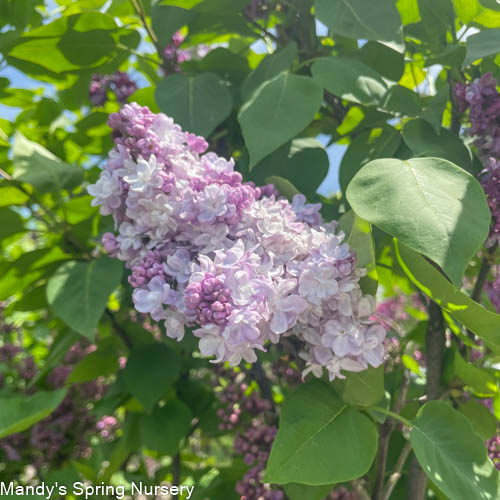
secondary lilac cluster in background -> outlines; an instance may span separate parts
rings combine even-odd
[[[151,113],[148,108],[130,104],[109,118],[115,145],[97,183],[87,188],[103,215],[113,214],[118,236],[108,233],[103,236],[104,247],[112,255],[124,261],[131,270],[130,283],[134,288],[133,299],[137,311],[150,314],[155,321],[164,321],[168,337],[182,340],[186,326],[200,326],[192,332],[199,338],[201,354],[236,365],[243,360],[251,363],[257,361],[256,351],[265,351],[267,342],[278,343],[282,336],[296,336],[302,344],[301,356],[306,362],[305,375],[310,372],[319,377],[325,367],[330,378],[343,377],[341,370],[358,371],[382,364],[385,330],[369,318],[374,309],[374,297],[362,295],[358,282],[364,272],[356,268],[356,258],[334,223],[324,224],[319,212],[321,204],[308,205],[304,197],[297,194],[292,203],[277,197],[274,187],[259,188],[251,183],[244,183],[233,162],[206,151],[209,144],[202,138],[183,131],[167,115]]]
[[[89,98],[94,106],[102,106],[108,101],[107,91],[110,90],[115,94],[117,100],[120,104],[124,104],[131,95],[137,90],[137,86],[125,72],[118,71],[111,75],[102,75],[96,74],[92,76],[92,78],[89,89]]]
[[[468,108],[471,125],[467,132],[474,140],[474,144],[485,167],[481,174],[481,182],[486,193],[488,202],[493,218],[493,223],[487,243],[489,247],[496,243],[500,242],[500,123],[500,94],[497,89],[497,82],[491,73],[487,73],[469,84],[458,83],[455,88],[455,93],[460,112],[465,112]]]
[[[46,465],[59,466],[69,458],[75,458],[87,455],[90,451],[89,437],[96,429],[104,439],[111,435],[110,423],[112,418],[115,430],[117,423],[115,417],[104,417],[100,422],[89,409],[92,404],[101,399],[108,386],[100,379],[89,382],[72,385],[60,405],[46,418],[36,423],[26,431],[12,434],[0,440],[0,458],[4,455],[11,465],[17,462],[27,462],[39,467]],[[26,355],[23,349],[11,343],[4,343],[0,348],[0,363],[10,379],[10,387],[15,386],[17,379],[18,390],[30,394],[37,389],[28,385],[38,374],[38,369],[32,357]],[[95,346],[76,343],[69,350],[60,364],[49,371],[45,379],[45,383],[48,389],[59,389],[63,387],[75,364],[82,360],[86,355],[95,350]],[[0,380],[0,388],[4,384]]]
[[[213,48],[204,44],[200,44],[190,48],[186,49],[180,47],[185,38],[181,31],[177,31],[172,37],[171,42],[165,46],[162,53],[163,57],[163,65],[165,74],[175,73],[181,71],[180,64],[183,62],[193,59],[201,59]]]

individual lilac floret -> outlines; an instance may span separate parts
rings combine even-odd
[[[200,339],[200,353],[236,366],[243,360],[253,364],[259,351],[265,351],[268,343],[278,343],[282,336],[296,336],[302,347],[300,355],[307,362],[304,374],[311,373],[318,377],[326,367],[330,378],[343,377],[342,371],[358,371],[383,363],[385,330],[370,318],[374,310],[374,299],[362,294],[358,282],[365,272],[356,268],[356,258],[335,223],[324,224],[320,214],[321,204],[307,204],[304,196],[298,195],[290,202],[280,197],[272,184],[261,188],[243,181],[232,162],[206,151],[207,141],[184,131],[169,118],[133,103],[109,118],[115,144],[99,180],[88,189],[103,214],[113,214],[118,236],[104,235],[102,244],[113,255],[124,261],[132,271],[129,281],[134,288],[133,299],[137,310],[165,323],[167,335],[178,340],[183,339],[185,326],[194,327],[193,334]]]

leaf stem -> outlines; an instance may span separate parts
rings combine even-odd
[[[172,484],[175,486],[179,486],[179,484],[181,480],[181,461],[180,452],[178,452],[174,457],[172,463]],[[178,500],[179,496],[178,493],[174,495],[172,495],[172,500]]]
[[[405,426],[410,428],[412,427],[412,423],[408,420],[400,415],[390,410],[381,407],[375,406],[368,408],[372,411],[378,412],[384,414],[393,418],[399,421],[405,425]]]
[[[158,38],[156,34],[150,25],[147,21],[146,16],[144,9],[138,0],[130,0],[133,7],[140,19],[143,26],[151,39],[156,50],[161,60],[163,60],[162,47],[159,46],[159,42]]]
[[[259,29],[265,36],[266,37],[271,39],[277,43],[280,40],[275,35],[262,26],[249,16],[246,12],[242,12],[244,18],[251,24],[255,27]]]

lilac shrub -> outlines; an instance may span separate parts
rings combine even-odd
[[[362,294],[358,281],[366,272],[356,268],[356,257],[334,223],[323,223],[319,211],[320,205],[306,205],[300,196],[291,204],[268,188],[262,189],[242,180],[242,175],[234,170],[234,162],[206,152],[208,145],[204,138],[183,131],[167,115],[150,113],[149,108],[131,104],[109,118],[115,145],[97,183],[87,188],[103,215],[113,215],[118,235],[104,234],[103,245],[110,254],[124,261],[132,271],[130,279],[135,307],[139,312],[150,314],[154,321],[164,321],[167,335],[178,340],[183,339],[185,326],[198,327],[193,332],[200,340],[200,352],[206,356],[215,356],[215,362],[227,361],[234,366],[244,360],[252,364],[257,359],[256,351],[265,351],[267,342],[278,343],[281,336],[296,336],[302,344],[301,356],[307,364],[303,376],[311,372],[318,378],[326,367],[330,378],[343,377],[341,370],[360,371],[382,363],[385,330],[369,318],[375,306],[373,297]]]

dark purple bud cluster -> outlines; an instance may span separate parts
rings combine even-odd
[[[250,427],[244,432],[236,435],[234,443],[234,450],[236,454],[243,455],[244,462],[251,467],[240,481],[237,482],[236,488],[236,492],[241,495],[241,500],[281,500],[285,497],[283,491],[279,490],[271,490],[269,485],[262,483],[262,480],[269,455],[277,430],[276,426],[264,424],[260,419],[255,419]]]
[[[250,392],[248,384],[245,382],[246,374],[232,369],[218,369],[218,374],[228,380],[228,384],[223,387],[221,391],[217,393],[221,406],[217,411],[217,416],[221,421],[219,424],[219,430],[224,431],[233,430],[241,421],[243,412],[247,417],[253,417],[268,412],[272,409],[271,403],[267,400],[262,398],[256,390]]]
[[[497,470],[500,470],[500,436],[495,436],[487,441],[487,450],[489,458],[492,460]]]
[[[500,266],[496,266],[493,271],[496,275],[495,279],[491,282],[487,282],[485,285],[485,289],[487,293],[488,297],[490,301],[497,311],[500,311]]]
[[[108,101],[107,92],[110,89],[115,95],[117,100],[120,104],[124,104],[131,95],[137,90],[137,86],[125,72],[118,71],[111,75],[101,75],[97,74],[92,76],[92,78],[89,89],[89,98],[94,106],[102,106]]]
[[[295,386],[301,383],[302,381],[301,371],[297,368],[292,365],[290,360],[288,356],[280,358],[272,364],[272,373],[281,383],[285,383],[290,386]]]
[[[327,498],[330,500],[360,500],[360,497],[356,493],[341,485],[332,490]]]
[[[102,397],[106,389],[105,383],[99,379],[91,382],[72,385],[61,403],[52,414],[23,432],[10,435],[0,440],[0,460],[4,458],[11,462],[30,463],[38,467],[45,465],[59,465],[68,458],[86,455],[89,451],[88,435],[96,428],[96,418],[89,410],[89,406]],[[22,349],[12,344],[6,343],[0,347],[0,362],[8,367],[8,384],[15,390],[29,394],[33,393],[34,388],[26,389],[23,383],[31,381],[37,373],[37,368],[32,357],[26,356]],[[72,346],[65,356],[62,364],[55,367],[48,373],[45,379],[46,388],[50,390],[62,388],[74,365],[95,349],[95,346],[78,343]],[[107,438],[113,434],[116,421],[110,422],[107,416],[107,420],[96,429],[103,438]]]

